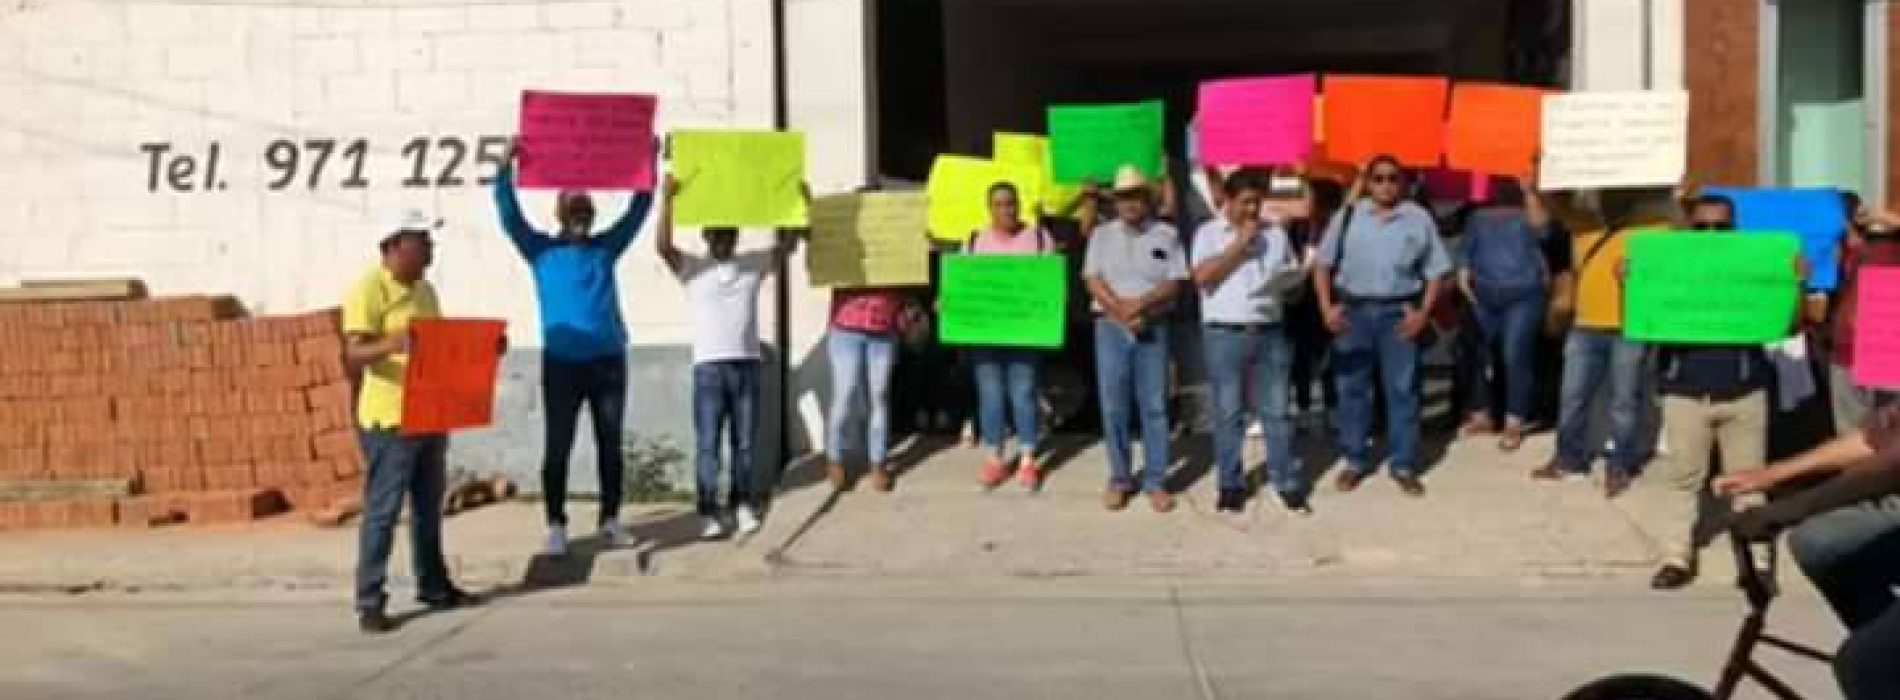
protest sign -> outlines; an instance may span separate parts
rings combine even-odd
[[[1853,376],[1855,385],[1886,390],[1900,390],[1900,267],[1884,266],[1868,266],[1859,270],[1855,290],[1855,332],[1853,340]]]
[[[1428,196],[1433,200],[1451,202],[1489,202],[1493,185],[1493,177],[1487,174],[1440,168],[1434,168],[1421,171],[1422,184]]]
[[[1807,289],[1818,291],[1833,291],[1839,284],[1838,246],[1845,235],[1848,219],[1839,191],[1825,188],[1793,189],[1708,188],[1704,193],[1728,197],[1734,204],[1737,227],[1752,230],[1793,231],[1801,237],[1803,255],[1811,265]]]
[[[776,227],[801,227],[807,224],[807,208],[802,190],[805,167],[805,138],[800,132],[747,131],[680,131],[671,136],[672,171],[682,186],[673,205],[676,224],[685,226]]]
[[[1626,311],[1624,333],[1629,339],[1646,342],[1712,344],[1755,344],[1781,340],[1790,334],[1801,295],[1795,265],[1800,242],[1792,235],[1743,235],[1732,232],[1643,231],[1631,235],[1625,289]]]
[[[945,241],[962,242],[968,240],[972,233],[988,227],[991,220],[988,207],[989,189],[998,182],[1011,182],[1017,189],[1020,221],[1031,224],[1036,221],[1034,202],[1040,201],[1042,171],[1031,166],[1001,163],[988,159],[954,155],[940,155],[933,164],[927,185],[929,201],[929,229],[932,237]]]
[[[1040,135],[997,132],[993,134],[992,159],[998,163],[1040,169],[1041,195],[1038,204],[1041,212],[1048,215],[1057,215],[1080,195],[1081,187],[1055,182],[1048,138]]]
[[[505,329],[505,321],[468,319],[424,319],[414,321],[409,325],[410,347],[404,378],[401,432],[406,435],[444,434],[455,430],[488,425],[492,420],[496,376]]]
[[[929,284],[929,243],[925,233],[927,225],[927,202],[924,193],[903,192],[899,193],[872,193],[828,196],[814,200],[811,212],[811,231],[806,258],[811,285],[821,287],[903,286]]]
[[[940,339],[944,344],[1055,349],[1062,347],[1066,306],[1066,263],[1061,255],[948,255],[941,258]]]
[[[1199,87],[1196,126],[1200,162],[1213,165],[1277,165],[1303,162],[1314,144],[1313,113],[1316,77],[1311,74],[1285,76],[1229,79],[1203,82]]]
[[[1118,169],[1124,164],[1133,165],[1152,180],[1164,174],[1163,150],[1164,102],[1156,100],[1139,103],[1114,105],[1061,105],[1048,107],[1047,116],[1055,180],[1067,184],[1077,184],[1089,178],[1106,185],[1112,181]]]
[[[1460,83],[1453,87],[1447,134],[1447,163],[1450,168],[1468,171],[1526,176],[1531,174],[1541,139],[1542,102],[1546,91],[1536,88],[1476,83]]]
[[[554,189],[616,189],[651,190],[654,186],[654,136],[652,128],[656,99],[649,95],[625,94],[590,94],[526,91],[522,92],[518,127],[521,156],[517,182],[521,188]]]
[[[1688,96],[1680,91],[1550,94],[1544,98],[1540,186],[1547,190],[1675,186],[1685,173],[1687,153]]]
[[[1392,154],[1405,166],[1428,167],[1439,165],[1442,154],[1445,134],[1444,123],[1450,81],[1441,77],[1400,77],[1327,75],[1324,79],[1325,152],[1328,159],[1359,164],[1378,154]]]

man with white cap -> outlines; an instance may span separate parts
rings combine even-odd
[[[616,266],[645,221],[653,199],[652,192],[637,192],[622,217],[596,236],[592,231],[595,215],[592,199],[582,191],[563,191],[558,196],[555,215],[560,228],[551,236],[533,228],[522,212],[509,165],[495,179],[494,196],[504,232],[533,271],[544,343],[542,380],[545,447],[542,475],[544,512],[549,531],[543,552],[552,555],[565,555],[568,541],[566,503],[569,460],[581,407],[585,403],[592,421],[599,488],[599,524],[602,541],[611,546],[627,545],[628,537],[618,518],[624,479],[622,432],[627,389],[626,347],[628,340],[619,305]]]
[[[435,291],[424,275],[433,258],[432,232],[441,222],[416,210],[403,211],[380,241],[381,262],[354,283],[342,305],[342,328],[346,341],[346,359],[362,372],[356,415],[367,470],[355,586],[355,604],[361,629],[367,633],[385,633],[395,626],[384,612],[386,571],[395,528],[406,499],[411,508],[411,547],[419,601],[433,610],[456,608],[480,602],[450,582],[441,544],[442,506],[446,481],[446,435],[404,435],[401,430],[404,383],[411,321],[441,316]]]
[[[1153,191],[1146,177],[1134,166],[1122,166],[1113,183],[1116,217],[1095,227],[1090,236],[1082,275],[1094,302],[1095,349],[1099,397],[1111,472],[1103,503],[1109,510],[1122,510],[1137,489],[1147,493],[1156,512],[1171,512],[1175,501],[1163,482],[1170,462],[1168,417],[1166,403],[1168,376],[1168,331],[1165,318],[1189,273],[1185,254],[1175,227],[1153,217]],[[1145,468],[1139,485],[1132,474],[1129,427],[1131,402],[1139,407]]]

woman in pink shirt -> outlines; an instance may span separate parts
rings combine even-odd
[[[1009,477],[1012,466],[1020,484],[1031,491],[1040,487],[1041,468],[1035,456],[1038,441],[1039,417],[1037,397],[1037,373],[1039,358],[1034,351],[1016,348],[982,347],[970,350],[979,399],[978,426],[983,444],[993,452],[980,471],[979,480],[985,488],[995,488]],[[987,191],[991,224],[986,230],[973,233],[964,247],[964,255],[1035,255],[1051,252],[1050,236],[1039,226],[1021,223],[1019,191],[1009,182],[998,182]],[[1009,447],[1006,411],[1015,436],[1013,452]]]
[[[885,466],[889,420],[889,383],[896,356],[902,298],[900,291],[887,288],[834,289],[827,346],[832,373],[833,392],[828,413],[827,478],[835,489],[843,490],[847,481],[844,465],[846,424],[865,419],[866,453],[869,460],[866,477],[874,490],[884,492],[892,490],[892,475]],[[855,397],[861,386],[867,393],[868,417],[854,416]]]

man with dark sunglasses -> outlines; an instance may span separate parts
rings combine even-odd
[[[1405,198],[1407,175],[1396,158],[1384,154],[1369,160],[1344,207],[1328,225],[1314,271],[1314,283],[1325,323],[1334,335],[1334,367],[1339,404],[1336,425],[1338,447],[1346,462],[1334,481],[1338,491],[1351,492],[1374,470],[1369,445],[1375,389],[1372,382],[1375,370],[1382,381],[1386,404],[1387,449],[1391,476],[1406,495],[1423,496],[1424,487],[1418,476],[1419,393],[1418,368],[1429,312],[1452,265],[1431,212]]]
[[[1652,473],[1654,486],[1667,503],[1646,526],[1662,549],[1663,562],[1650,583],[1657,590],[1676,590],[1694,581],[1696,550],[1694,532],[1702,490],[1709,477],[1711,450],[1719,449],[1725,471],[1757,470],[1765,463],[1769,409],[1767,386],[1773,370],[1760,346],[1661,344],[1657,348],[1664,434],[1672,449]],[[1734,230],[1734,204],[1722,196],[1703,196],[1693,201],[1688,228],[1720,236]],[[1759,497],[1739,499],[1738,505],[1754,505]]]

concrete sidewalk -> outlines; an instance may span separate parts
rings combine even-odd
[[[1105,512],[1098,499],[1107,469],[1099,444],[1060,441],[1045,490],[1030,495],[1012,483],[986,494],[974,482],[981,452],[941,442],[913,444],[897,461],[903,470],[896,493],[832,492],[810,460],[789,472],[761,533],[745,541],[699,542],[697,519],[688,505],[630,507],[632,528],[647,544],[632,550],[599,551],[583,539],[567,559],[535,556],[542,536],[538,504],[514,503],[471,511],[448,521],[448,548],[457,578],[472,586],[532,583],[551,586],[628,584],[654,580],[743,581],[813,577],[1004,579],[1100,576],[1251,580],[1290,579],[1416,582],[1437,579],[1475,579],[1530,587],[1577,580],[1622,582],[1640,591],[1650,571],[1652,550],[1634,520],[1650,509],[1651,494],[1640,487],[1617,502],[1606,501],[1590,483],[1533,483],[1525,474],[1549,453],[1549,436],[1537,436],[1514,455],[1500,454],[1491,440],[1452,443],[1426,478],[1431,493],[1423,499],[1406,498],[1384,477],[1371,479],[1355,494],[1338,494],[1322,479],[1311,517],[1291,516],[1270,502],[1256,502],[1247,517],[1236,522],[1213,513],[1215,481],[1201,449],[1185,449],[1177,476],[1184,488],[1181,507],[1171,515],[1154,514],[1142,499],[1120,514]],[[296,522],[235,528],[16,534],[0,539],[0,590],[116,589],[347,588],[354,560],[355,529],[315,530]],[[1707,550],[1701,586],[1729,586],[1731,563],[1725,544]],[[401,534],[393,571],[399,579],[407,569]],[[591,507],[578,504],[574,522],[591,522]]]

